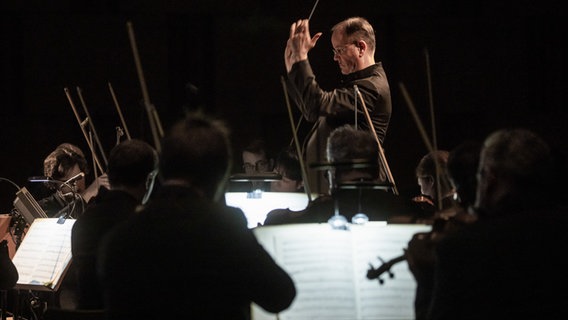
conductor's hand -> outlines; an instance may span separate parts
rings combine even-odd
[[[97,177],[84,191],[81,195],[85,201],[85,202],[89,202],[91,198],[97,196],[100,187],[103,187],[107,189],[110,189],[110,185],[107,174],[105,173]]]
[[[317,33],[312,37],[309,31],[309,19],[303,19],[293,23],[290,28],[290,32],[284,55],[285,64],[287,72],[290,72],[293,64],[300,61],[308,59],[308,53],[315,45],[322,34],[321,32]]]

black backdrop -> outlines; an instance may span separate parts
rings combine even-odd
[[[40,1],[4,1],[1,8],[0,139],[0,176],[23,186],[29,176],[42,174],[42,160],[61,142],[72,142],[87,151],[86,142],[63,90],[69,89],[81,114],[82,110],[76,92],[80,88],[99,136],[108,153],[116,141],[116,128],[121,123],[107,86],[111,83],[132,136],[153,143],[142,99],[142,94],[126,26],[127,20],[132,22],[149,96],[165,129],[186,110],[200,108],[224,118],[232,129],[236,159],[235,171],[240,164],[239,149],[254,136],[265,136],[274,152],[291,141],[292,135],[280,79],[284,71],[283,50],[291,21],[308,16],[315,1],[298,0],[200,1],[72,1],[56,0],[47,5]],[[438,149],[450,149],[465,139],[480,139],[499,127],[524,126],[539,132],[561,151],[567,150],[566,99],[566,14],[555,1],[417,1],[332,1],[320,0],[311,20],[311,31],[325,33],[309,56],[319,82],[325,89],[333,86],[340,72],[332,60],[329,29],[335,23],[349,16],[358,15],[368,18],[377,30],[377,60],[382,61],[389,77],[393,99],[393,118],[383,147],[399,192],[411,194],[417,190],[413,169],[427,149],[400,90],[401,84],[406,87],[428,133],[435,133]],[[0,181],[0,213],[11,211],[15,187]]]

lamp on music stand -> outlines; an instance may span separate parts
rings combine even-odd
[[[331,188],[332,196],[334,200],[334,214],[327,222],[335,229],[346,229],[348,221],[344,216],[339,213],[339,207],[338,198],[336,194],[339,190],[350,189],[358,190],[358,213],[353,216],[350,223],[357,224],[363,224],[369,221],[368,217],[363,211],[361,205],[362,189],[371,189],[388,190],[393,188],[392,183],[379,183],[375,181],[361,180],[343,181],[339,182],[335,181],[335,174],[330,174],[338,170],[347,170],[373,168],[380,166],[376,160],[360,159],[354,159],[349,161],[316,163],[310,165],[311,168],[317,170],[324,170],[329,172],[328,176],[333,185]]]

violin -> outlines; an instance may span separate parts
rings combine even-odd
[[[381,277],[383,274],[387,273],[390,279],[394,278],[394,274],[391,270],[392,267],[400,262],[407,261],[411,270],[416,277],[418,272],[420,272],[419,268],[426,266],[430,267],[434,265],[433,256],[433,249],[438,241],[445,236],[458,230],[465,225],[476,221],[476,217],[463,210],[459,211],[455,210],[451,212],[444,211],[436,213],[436,217],[433,221],[431,231],[419,233],[415,234],[409,243],[409,247],[403,250],[403,254],[385,262],[379,257],[382,264],[376,268],[371,265],[366,275],[367,279],[371,280],[378,279],[379,283],[383,285],[384,281]],[[418,244],[419,248],[415,247]]]

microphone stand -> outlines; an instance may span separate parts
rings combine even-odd
[[[73,196],[73,200],[68,203],[65,207],[58,212],[56,213],[55,217],[59,217],[57,223],[59,224],[63,224],[67,219],[72,218],[73,218],[72,215],[77,205],[77,201],[83,201],[81,197],[76,191],[76,183],[70,184],[67,182],[63,182],[60,187],[60,188],[63,186],[67,186],[71,191]]]
[[[55,183],[60,184],[56,192],[60,194],[55,195],[67,204],[52,217],[60,218],[56,223],[63,224],[65,220],[71,218],[73,213],[75,209],[79,200],[83,205],[83,200],[80,194],[77,193],[76,188],[76,181],[84,178],[84,173],[81,172],[77,175],[64,182],[53,179],[49,177],[33,177],[28,181],[33,182],[40,182]],[[60,189],[64,186],[68,187],[71,191],[74,200],[67,200],[67,199]]]

